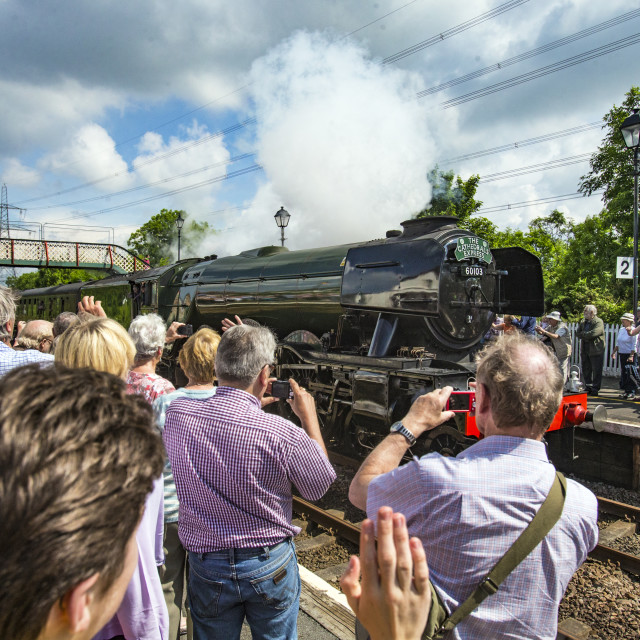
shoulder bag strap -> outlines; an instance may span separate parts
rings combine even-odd
[[[560,472],[556,472],[556,476],[550,492],[531,522],[483,581],[475,590],[468,599],[459,606],[444,623],[440,631],[449,631],[468,615],[487,597],[497,592],[500,585],[515,568],[531,553],[558,521],[562,513],[566,492],[566,480]]]

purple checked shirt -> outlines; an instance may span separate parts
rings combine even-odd
[[[291,524],[292,510],[292,484],[307,500],[317,500],[324,494],[335,478],[335,472],[321,448],[305,431],[282,417],[264,412],[257,397],[243,391],[223,386],[208,401],[179,398],[173,401],[167,411],[163,437],[174,475],[179,501],[179,536],[184,547],[191,552],[202,553],[231,548],[248,548],[274,545],[285,538],[297,535],[299,529]]]
[[[529,439],[494,435],[481,440],[453,458],[432,453],[373,479],[368,488],[367,515],[374,519],[380,506],[386,505],[405,515],[410,535],[418,537],[422,540],[428,562],[430,579],[449,611],[455,610],[487,575],[532,519],[546,497],[554,480],[555,470],[548,460],[544,443]],[[544,539],[504,581],[496,594],[490,596],[444,637],[448,640],[506,640],[525,639],[556,640],[558,605],[573,574],[598,542],[597,499],[587,488],[568,478],[566,499],[561,517]]]

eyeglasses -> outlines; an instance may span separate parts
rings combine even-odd
[[[273,364],[265,364],[264,366],[263,364],[263,368],[268,365],[270,374],[275,370],[275,365]]]

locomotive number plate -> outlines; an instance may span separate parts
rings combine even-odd
[[[461,271],[461,275],[464,277],[475,277],[484,275],[484,268],[479,266],[462,266]]]

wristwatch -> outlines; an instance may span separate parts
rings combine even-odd
[[[393,424],[390,428],[390,433],[399,433],[404,436],[409,444],[409,446],[413,446],[416,442],[416,438],[402,423],[402,421],[398,421]]]

